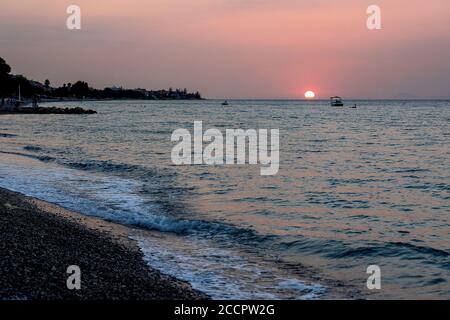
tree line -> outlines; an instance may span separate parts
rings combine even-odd
[[[30,98],[38,96],[45,98],[75,98],[80,99],[84,98],[97,99],[202,99],[200,92],[189,92],[185,89],[152,90],[140,89],[128,89],[113,87],[111,88],[97,89],[90,87],[88,83],[84,81],[78,81],[74,83],[66,83],[59,87],[52,87],[51,83],[48,79],[41,83],[37,81],[30,80],[21,75],[15,75],[11,74],[11,68],[4,59],[0,57],[0,98],[4,98],[13,97],[18,95],[18,88],[20,87],[21,96],[25,98]]]

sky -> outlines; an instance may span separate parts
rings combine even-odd
[[[54,86],[83,79],[96,89],[114,85],[132,88],[161,89],[171,87],[198,90],[207,98],[287,98],[303,98],[304,91],[313,90],[319,99],[337,95],[349,98],[450,98],[450,0],[159,0],[11,0],[0,0],[0,54],[11,66],[14,72],[42,82],[48,78]],[[377,4],[381,9],[381,30],[369,30],[366,25],[368,5]],[[66,25],[68,5],[78,5],[81,9],[81,30],[68,30]]]

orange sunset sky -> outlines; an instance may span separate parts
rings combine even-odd
[[[42,82],[48,77],[54,86],[83,79],[96,88],[117,85],[132,88],[141,87],[151,89],[178,87],[201,91],[207,98],[302,98],[305,90],[313,90],[320,99],[336,94],[350,98],[450,97],[450,0],[444,0],[255,0],[52,0],[0,0],[0,55],[13,67],[13,72]],[[82,11],[82,30],[68,30],[66,26],[66,7],[72,4],[80,6]],[[366,8],[373,4],[380,6],[382,15],[382,30],[369,31],[366,26]]]

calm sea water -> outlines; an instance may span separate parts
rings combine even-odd
[[[0,115],[0,186],[56,203],[68,208],[116,222],[140,227],[130,235],[137,240],[151,266],[182,279],[215,298],[283,298],[288,299],[353,298],[450,298],[450,101],[356,101],[358,108],[330,108],[327,101],[233,101],[225,108],[218,101],[178,102],[118,101],[114,102],[83,102],[83,107],[95,109],[99,114],[87,116],[53,115]],[[192,129],[196,120],[202,120],[204,128],[280,129],[280,170],[276,176],[260,176],[259,166],[242,165],[226,166],[173,166],[170,157],[172,148],[171,133],[178,128]],[[371,291],[366,288],[366,267],[379,264],[382,274],[382,289]]]

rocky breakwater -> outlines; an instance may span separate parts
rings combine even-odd
[[[88,109],[84,109],[80,107],[71,108],[53,107],[39,107],[35,108],[27,107],[18,107],[11,109],[4,109],[0,108],[0,114],[71,114],[75,115],[90,114],[96,114],[97,112],[93,110]]]

